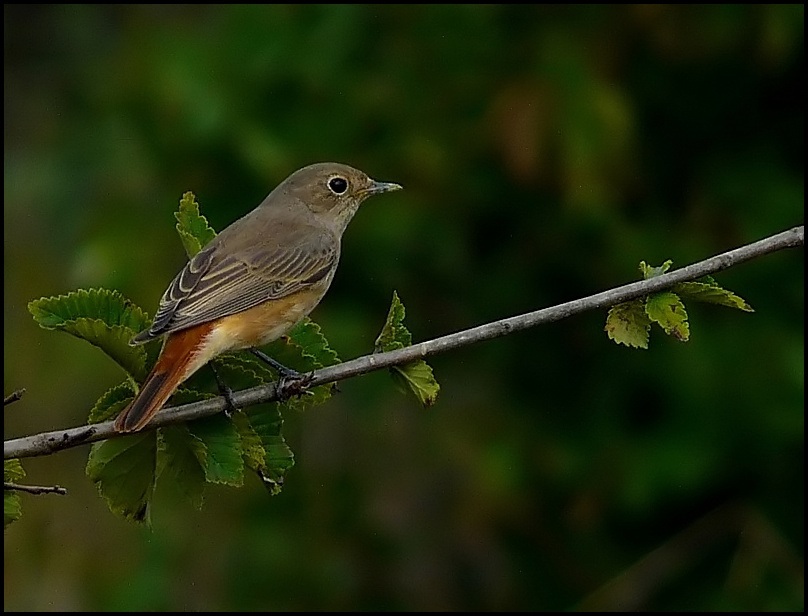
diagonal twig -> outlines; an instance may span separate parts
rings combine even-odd
[[[45,494],[51,494],[67,495],[67,490],[60,486],[38,486],[18,484],[11,482],[4,482],[4,490],[25,492],[36,495]]]
[[[700,278],[758,257],[784,249],[804,245],[804,226],[799,226],[764,239],[647,280],[638,281],[586,297],[528,313],[503,319],[392,351],[369,355],[317,370],[311,376],[309,387],[332,383],[383,368],[404,364],[475,343],[499,337],[543,324],[551,323],[586,311],[604,308],[671,287],[676,284]],[[122,436],[113,430],[113,421],[49,432],[4,441],[4,459],[45,455],[82,444]],[[228,406],[224,398],[219,397],[189,404],[166,408],[157,414],[145,429],[149,430],[168,425],[209,416],[223,411]],[[277,383],[270,383],[233,393],[233,402],[240,408],[277,400]]]
[[[20,400],[25,392],[24,387],[13,392],[4,398],[4,406],[14,402]]]

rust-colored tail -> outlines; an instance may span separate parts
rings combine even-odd
[[[114,424],[115,430],[119,432],[136,432],[143,428],[163,406],[180,384],[207,361],[200,349],[201,344],[212,328],[212,323],[205,323],[198,326],[170,334],[166,340],[157,362],[147,377],[135,398],[117,417]]]

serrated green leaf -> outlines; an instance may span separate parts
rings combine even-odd
[[[266,473],[266,451],[264,448],[260,437],[251,424],[248,415],[243,412],[238,412],[233,414],[232,419],[233,423],[241,438],[244,461],[248,468],[261,473]]]
[[[435,378],[431,367],[423,360],[417,360],[408,364],[391,367],[390,372],[398,386],[404,391],[413,393],[423,406],[430,406],[435,403],[440,387]],[[410,346],[412,342],[412,336],[403,323],[406,311],[395,290],[385,323],[375,342],[374,349],[376,353],[390,351]]]
[[[114,360],[136,380],[142,380],[146,374],[146,350],[142,347],[131,347],[128,341],[137,333],[148,326],[149,320],[145,312],[117,292],[104,289],[91,289],[72,292],[66,295],[42,298],[28,303],[28,309],[42,328],[60,330],[85,340],[98,347]]]
[[[687,321],[687,313],[678,295],[668,290],[650,295],[646,300],[645,305],[646,313],[652,322],[659,324],[666,333],[683,342],[689,340],[689,325]]]
[[[18,492],[11,490],[4,490],[4,528],[6,528],[13,522],[17,520],[21,517],[21,507],[22,501],[21,496]],[[4,482],[18,483],[25,476],[25,472],[19,459],[4,460]]]
[[[18,492],[11,490],[4,490],[4,529],[20,518],[22,513],[21,508],[22,500],[20,495]]]
[[[275,377],[269,366],[254,356],[243,353],[229,353],[216,359],[215,366],[220,378],[234,391],[257,386],[272,381]]]
[[[686,282],[675,285],[672,290],[684,299],[716,304],[738,309],[749,312],[754,312],[751,306],[744,300],[732,292],[719,286],[714,280],[712,283],[692,282]]]
[[[101,349],[139,383],[146,378],[146,352],[143,346],[130,346],[129,342],[134,334],[130,328],[122,326],[110,326],[100,319],[79,318],[65,323],[56,328],[85,340]]]
[[[334,391],[334,385],[328,384],[307,389],[302,395],[289,398],[282,403],[285,408],[297,412],[302,412],[307,409],[315,407],[322,404],[330,398]]]
[[[314,356],[305,352],[304,349],[288,336],[285,336],[264,346],[262,350],[268,355],[284,366],[302,373],[310,372],[322,366]],[[249,359],[254,359],[266,366],[268,365],[253,356]]]
[[[28,308],[34,318],[44,329],[57,329],[66,322],[81,318],[98,319],[110,326],[119,326],[126,327],[137,333],[151,325],[148,316],[142,309],[117,291],[100,288],[96,289],[82,289],[63,295],[42,298],[29,302]]]
[[[650,266],[643,261],[640,262],[639,269],[644,280],[660,276],[668,271],[672,265],[673,261],[667,259],[661,266],[655,267]]]
[[[606,321],[605,330],[609,338],[617,343],[632,347],[648,349],[649,332],[651,323],[645,311],[644,301],[636,299],[616,305],[609,310]]]
[[[173,393],[170,399],[171,406],[177,406],[196,402],[217,397],[213,394],[208,392],[202,392],[186,387],[188,380],[182,385],[184,386]]]
[[[126,437],[111,439],[92,445],[86,469],[87,476],[93,481],[112,512],[134,522],[150,524],[150,506],[153,497],[156,473],[157,437],[155,430]]]
[[[198,203],[193,192],[187,191],[179,202],[179,210],[174,214],[177,221],[176,228],[189,258],[195,255],[216,236],[216,232],[209,226],[205,217],[201,215]]]
[[[238,432],[232,422],[224,414],[220,414],[193,421],[187,424],[189,432],[204,444],[206,455],[203,464],[206,482],[224,484],[238,487],[244,484],[244,464],[242,443]]]
[[[131,381],[125,381],[106,391],[98,400],[90,411],[88,419],[88,423],[99,423],[114,418],[132,401],[135,393]]]
[[[4,481],[8,482],[17,483],[25,477],[25,472],[20,460],[18,459],[9,459],[4,461]]]
[[[271,495],[275,495],[280,492],[286,472],[294,465],[294,454],[285,441],[281,432],[283,421],[277,404],[261,405],[252,409],[248,416],[250,424],[260,439],[265,452],[264,465],[265,470],[261,474],[264,484]]]
[[[307,317],[301,321],[289,332],[288,336],[294,344],[300,348],[305,356],[309,356],[315,360],[315,365],[310,369],[316,369],[321,367],[334,365],[340,363],[338,355],[329,345],[327,340],[323,334],[320,326]]]
[[[431,367],[424,360],[417,360],[401,366],[394,366],[390,368],[391,373],[396,380],[416,396],[423,406],[427,407],[431,406],[435,403],[440,387],[435,378]]]
[[[403,324],[405,313],[405,309],[396,292],[394,290],[392,300],[385,323],[380,333],[375,342],[375,352],[386,352],[411,345],[412,335]]]
[[[207,455],[204,445],[200,439],[190,433],[185,425],[164,427],[160,429],[160,446],[158,452],[158,475],[161,479],[167,479],[172,482],[176,490],[180,492],[196,509],[201,509],[204,501],[205,473],[203,466]]]

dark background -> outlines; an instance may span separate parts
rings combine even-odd
[[[83,424],[96,397],[123,377],[113,362],[85,342],[38,328],[25,307],[30,299],[92,287],[117,289],[153,314],[161,292],[185,260],[172,215],[183,192],[193,189],[214,228],[221,229],[253,207],[290,172],[313,161],[340,160],[407,189],[366,203],[346,233],[341,267],[329,294],[313,315],[344,360],[370,352],[395,288],[399,292],[415,342],[583,296],[636,279],[639,260],[681,266],[803,223],[804,191],[803,6],[4,6],[4,392],[26,387],[25,398],[6,409],[6,437]],[[5,610],[549,610],[568,609],[803,610],[804,294],[802,249],[749,261],[717,277],[753,305],[754,315],[710,305],[691,305],[692,340],[684,345],[654,330],[647,352],[617,347],[603,333],[604,310],[441,355],[431,361],[442,387],[437,405],[425,411],[398,392],[384,372],[349,380],[326,406],[286,418],[285,433],[298,458],[281,495],[270,499],[256,480],[241,489],[213,488],[200,512],[158,487],[151,532],[113,517],[84,474],[87,447],[24,462],[29,483],[66,485],[70,496],[23,496],[23,517],[5,533]]]

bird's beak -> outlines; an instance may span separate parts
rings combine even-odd
[[[372,181],[370,187],[366,189],[367,195],[373,195],[402,189],[401,185],[394,183]]]

